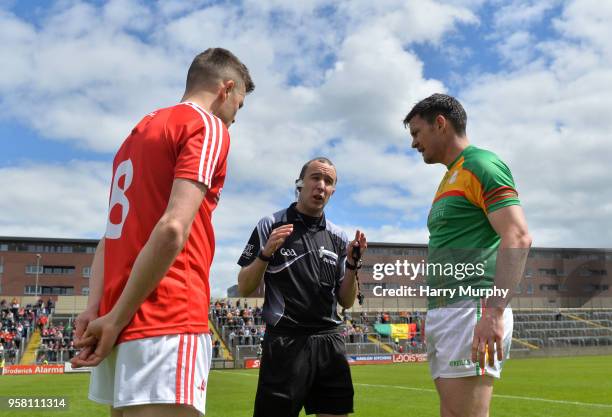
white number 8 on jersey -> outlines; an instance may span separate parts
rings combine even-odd
[[[126,196],[125,193],[131,184],[133,175],[133,166],[131,160],[129,159],[122,162],[118,165],[114,175],[109,206],[107,227],[106,230],[105,237],[109,239],[117,239],[121,237],[123,226],[129,211],[129,201]],[[121,206],[121,222],[117,224],[111,222],[111,212],[116,205]],[[119,182],[122,177],[125,177],[123,184],[123,188],[119,187]]]

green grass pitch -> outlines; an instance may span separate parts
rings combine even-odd
[[[490,416],[498,417],[612,417],[612,356],[579,357],[511,360],[505,364],[501,380],[496,382]],[[438,416],[438,400],[426,364],[411,364],[355,366],[351,368],[355,387],[355,417],[373,417]],[[109,415],[107,407],[96,404],[86,399],[89,378],[87,374],[11,376],[0,377],[0,396],[67,396],[71,404],[68,411],[0,410],[0,416],[92,417]],[[219,370],[211,372],[208,386],[207,417],[251,417],[257,379],[257,370]]]

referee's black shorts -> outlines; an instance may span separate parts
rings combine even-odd
[[[353,388],[349,365],[347,361],[344,340],[339,333],[308,335],[283,335],[266,333],[264,338],[258,385],[255,403],[254,417],[297,417],[303,406],[307,414],[325,414],[340,415],[353,413]]]

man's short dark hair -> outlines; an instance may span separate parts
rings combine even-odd
[[[244,85],[247,94],[253,91],[255,87],[250,75],[247,67],[230,51],[222,48],[209,48],[195,57],[188,71],[186,85],[186,91],[191,92],[203,87],[211,87],[223,80],[232,79],[238,84]]]
[[[313,162],[319,162],[324,163],[331,166],[333,166],[335,171],[335,166],[331,161],[331,160],[325,157],[315,157],[304,164],[300,172],[299,179],[299,180],[303,180],[306,173],[306,171],[309,165]],[[336,172],[336,184],[338,179]]]
[[[422,100],[416,104],[408,114],[403,121],[405,127],[407,127],[411,119],[418,115],[432,125],[438,115],[444,116],[451,124],[458,135],[463,136],[466,134],[467,115],[461,103],[455,98],[449,95],[436,93]]]

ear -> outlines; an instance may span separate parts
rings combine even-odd
[[[435,120],[434,123],[434,124],[436,128],[444,130],[446,126],[447,122],[444,116],[440,115],[437,115]]]
[[[223,81],[221,93],[224,102],[225,101],[227,100],[229,95],[233,90],[235,87],[235,81],[231,79],[230,79]]]

